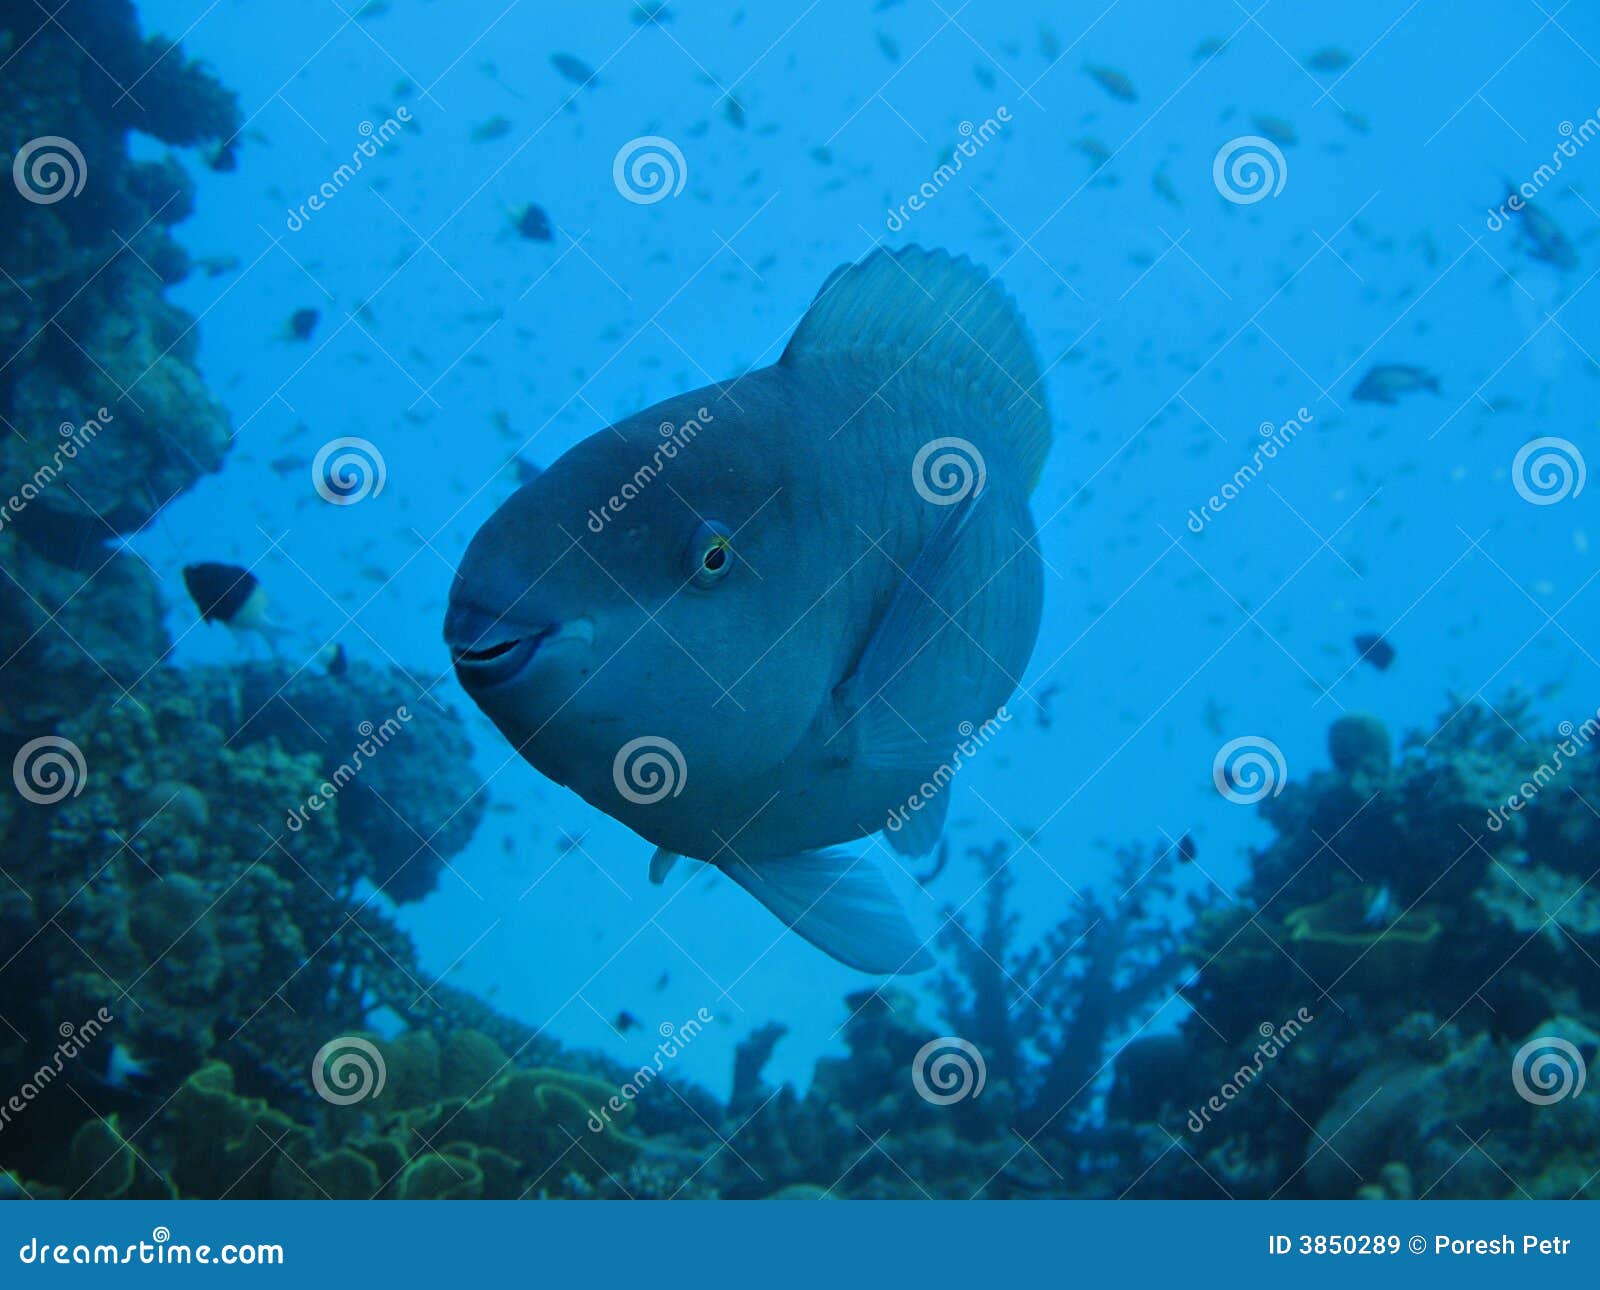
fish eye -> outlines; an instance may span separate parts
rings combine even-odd
[[[715,521],[706,521],[697,526],[686,551],[687,574],[694,585],[707,588],[719,581],[731,571],[734,562],[731,547],[731,534],[725,525]]]

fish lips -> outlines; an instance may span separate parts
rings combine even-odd
[[[444,633],[458,679],[469,692],[478,693],[508,684],[524,674],[544,644],[562,632],[562,623],[521,624],[461,602],[452,602],[447,612]]]

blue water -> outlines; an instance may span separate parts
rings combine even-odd
[[[1046,565],[1046,623],[1010,727],[957,780],[950,821],[957,854],[931,894],[897,874],[901,894],[925,931],[978,886],[966,845],[1014,844],[1025,932],[1052,925],[1087,887],[1110,891],[1109,846],[1192,836],[1199,852],[1179,888],[1232,890],[1265,826],[1213,787],[1212,758],[1232,738],[1269,738],[1293,779],[1326,764],[1325,729],[1342,711],[1376,711],[1396,730],[1427,725],[1472,695],[1498,704],[1515,685],[1537,692],[1541,718],[1580,720],[1596,706],[1593,485],[1559,505],[1532,506],[1513,488],[1512,458],[1527,440],[1553,434],[1595,452],[1597,147],[1578,153],[1536,199],[1576,244],[1575,268],[1537,262],[1514,226],[1491,232],[1488,212],[1600,106],[1600,12],[1586,6],[1341,4],[1119,3],[1062,14],[1056,5],[676,4],[665,27],[633,24],[627,4],[408,3],[359,21],[324,0],[254,6],[149,0],[144,25],[178,37],[237,91],[249,121],[234,172],[195,167],[198,212],[175,232],[195,256],[238,255],[238,273],[190,277],[172,297],[200,318],[200,366],[238,429],[227,467],[175,502],[135,544],[164,576],[179,664],[239,657],[236,640],[195,626],[176,571],[200,556],[252,566],[306,646],[338,638],[352,656],[397,667],[468,721],[492,813],[429,899],[402,912],[432,971],[564,1041],[641,1060],[658,1025],[708,1009],[720,1023],[683,1053],[682,1071],[725,1091],[736,1041],[771,1017],[790,1025],[770,1072],[804,1084],[863,980],[779,929],[748,897],[705,872],[662,889],[645,882],[650,846],[517,760],[454,682],[439,634],[449,579],[469,537],[514,486],[513,456],[546,464],[582,437],[656,400],[774,359],[825,274],[879,246],[913,241],[971,255],[1015,296],[1041,353],[1057,438],[1034,503]],[[1249,205],[1224,201],[1213,180],[1213,157],[1264,116],[1290,123],[1280,194]],[[351,507],[324,504],[304,467],[271,468],[341,435],[371,439],[388,468],[383,492]],[[688,169],[682,194],[651,204],[624,201],[612,179],[616,151],[641,134],[673,139]],[[1250,457],[1263,421],[1278,426],[1306,409],[1306,429],[1196,536],[1186,519]],[[414,121],[297,232],[287,217],[402,105]],[[1388,407],[1351,400],[1356,383],[1377,362],[1425,366],[1440,384]],[[898,232],[888,218],[975,126],[1001,127]],[[1383,632],[1398,652],[1388,672],[1357,664],[1352,635]],[[511,211],[532,201],[549,213],[552,242],[515,237]],[[598,83],[579,89],[550,64],[559,51],[597,68]],[[1334,45],[1355,60],[1344,72],[1314,73],[1297,62]],[[308,343],[284,339],[285,320],[306,306],[322,315]],[[1138,92],[1122,102],[1083,69],[1115,67]],[[624,1008],[644,1024],[626,1036],[608,1024]],[[1081,139],[1112,154],[1097,171]]]

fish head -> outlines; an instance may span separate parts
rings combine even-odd
[[[826,561],[796,558],[805,549],[804,508],[792,504],[755,427],[705,407],[706,391],[668,401],[582,441],[507,499],[470,542],[451,589],[444,631],[459,680],[520,753],[543,773],[655,840],[636,820],[639,794],[625,791],[624,749],[637,744],[674,778],[675,808],[705,811],[716,795],[782,759],[799,743],[831,688],[819,643],[829,632],[808,609],[817,599]]]

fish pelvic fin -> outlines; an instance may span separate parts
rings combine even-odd
[[[975,402],[993,411],[992,430],[980,447],[1014,464],[1029,491],[1036,485],[1051,445],[1051,425],[1032,341],[1013,300],[989,275],[965,257],[914,245],[894,250],[879,248],[857,263],[840,266],[828,277],[790,340],[781,361],[788,366],[813,357],[844,354],[882,366],[885,378],[914,363],[969,391]]]
[[[928,855],[937,847],[944,830],[950,804],[949,787],[947,783],[931,798],[920,800],[915,809],[904,807],[894,815],[883,832],[883,838],[896,853],[909,858],[918,858]]]
[[[873,862],[840,849],[823,849],[775,859],[719,862],[722,870],[802,938],[844,964],[861,971],[881,975],[908,974],[926,970],[935,964],[878,867]]]
[[[669,874],[680,858],[679,854],[658,846],[651,858],[649,868],[649,882],[654,885],[660,885],[664,883]]]

